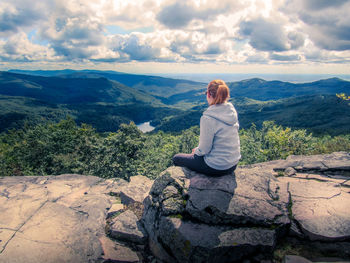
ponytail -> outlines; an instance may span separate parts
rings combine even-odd
[[[210,95],[214,99],[211,105],[220,104],[227,102],[228,99],[230,94],[229,89],[225,82],[222,80],[214,80],[210,82],[208,86],[208,91]]]

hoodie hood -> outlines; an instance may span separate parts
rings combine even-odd
[[[235,124],[239,125],[238,124],[237,112],[232,104],[228,102],[229,103],[227,103],[212,105],[203,113],[203,115],[211,117],[224,123],[231,126]]]

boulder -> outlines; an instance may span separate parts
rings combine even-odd
[[[144,203],[145,207],[143,217],[144,225],[150,237],[150,247],[154,254],[164,261],[171,262],[231,262],[238,261],[249,255],[263,253],[269,258],[279,236],[284,233],[289,223],[287,204],[280,196],[281,189],[286,192],[286,187],[279,186],[275,177],[270,173],[255,168],[248,170],[237,169],[234,174],[218,177],[210,177],[190,171],[184,168],[176,167],[170,167],[156,179]]]
[[[100,241],[103,249],[103,253],[102,258],[105,262],[115,262],[132,263],[136,263],[141,262],[140,258],[137,253],[130,248],[121,243],[117,242],[114,240],[112,240],[107,237],[104,236],[100,238]]]
[[[116,239],[127,242],[137,244],[144,244],[147,238],[147,236],[144,230],[142,225],[139,221],[137,217],[131,210],[128,210],[115,217],[111,220],[109,224],[109,228],[110,236]]]
[[[302,247],[310,241],[321,256],[336,252],[343,257],[350,258],[350,249],[343,249],[350,244],[350,214],[348,210],[350,206],[350,153],[339,152],[331,154],[308,156],[291,156],[286,159],[238,167],[234,174],[218,177],[210,177],[179,167],[170,167],[156,179],[144,203],[143,223],[149,236],[149,246],[153,254],[159,259],[165,262],[239,262],[245,259],[271,259],[276,243],[296,236]]]
[[[152,180],[144,176],[134,176],[130,177],[130,182],[117,189],[116,190],[117,194],[119,194],[121,201],[124,205],[130,205],[130,204],[135,202],[142,203],[144,199],[148,194],[153,182]]]

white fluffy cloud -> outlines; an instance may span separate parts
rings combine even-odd
[[[224,0],[215,2],[207,0],[140,0],[136,1],[126,0],[44,0],[40,1],[20,0],[2,0],[0,4],[0,62],[23,61],[61,61],[81,63],[89,62],[93,63],[157,62],[172,62],[244,64],[317,63],[348,63],[350,56],[350,2],[346,0],[327,1],[323,0],[244,0],[238,1]]]
[[[311,0],[307,1],[297,0],[291,0],[284,8],[284,12],[293,16],[301,23],[303,23],[303,29],[313,43],[321,49],[342,51],[345,50],[350,50],[350,1],[346,0],[335,0],[331,1],[321,0]]]

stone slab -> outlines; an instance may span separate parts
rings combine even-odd
[[[130,263],[134,263],[141,262],[141,261],[137,253],[130,248],[114,240],[112,240],[107,237],[101,237],[100,240],[103,250],[103,254],[102,258],[103,258],[105,262],[117,262]]]
[[[106,215],[113,201],[113,197],[108,194],[116,185],[114,180],[107,181],[96,177],[71,174],[56,176],[32,177],[4,177],[0,181],[0,262],[23,262],[34,263],[53,262],[98,262],[103,252],[99,238],[105,235]]]
[[[113,218],[109,224],[109,229],[111,237],[124,241],[132,243],[141,244],[145,244],[146,242],[147,236],[143,228],[141,221],[137,217],[131,210],[128,210]]]

